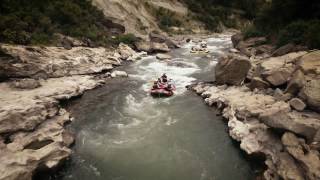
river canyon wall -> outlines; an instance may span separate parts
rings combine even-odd
[[[1,163],[0,168],[0,179],[10,180],[27,179],[31,179],[36,172],[41,171],[54,169],[58,167],[71,155],[72,151],[70,147],[74,142],[74,138],[72,133],[65,129],[65,125],[73,120],[67,111],[61,106],[61,102],[70,98],[80,96],[87,90],[95,88],[105,83],[109,78],[122,77],[128,76],[125,72],[111,70],[127,61],[130,62],[141,59],[146,53],[137,53],[128,46],[121,43],[118,48],[114,50],[103,48],[75,47],[70,50],[60,47],[47,47],[27,46],[5,45],[1,45],[2,57],[2,61],[0,67],[3,78],[7,81],[0,83],[0,154]]]
[[[230,136],[240,143],[240,148],[250,155],[259,159],[264,159],[265,169],[262,179],[310,179],[315,180],[320,178],[319,140],[320,126],[320,116],[319,112],[320,104],[320,68],[320,50],[308,50],[304,47],[291,44],[286,45],[277,49],[268,43],[264,37],[252,38],[245,40],[240,33],[232,37],[233,44],[236,49],[231,49],[230,53],[221,58],[217,64],[214,84],[202,83],[197,84],[191,87],[197,94],[201,95],[209,106],[215,106],[222,111],[222,115],[227,121]]]

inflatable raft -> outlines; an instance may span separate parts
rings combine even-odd
[[[150,94],[151,96],[156,97],[169,97],[175,94],[174,93],[173,91],[176,89],[174,85],[171,85],[170,91],[168,88],[167,89],[165,85],[162,86],[158,87],[160,88],[155,88],[151,89]]]

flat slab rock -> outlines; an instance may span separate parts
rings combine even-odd
[[[86,90],[95,88],[103,82],[100,80],[96,80],[90,76],[71,76],[73,77],[54,78],[40,81],[42,86],[35,89],[22,90],[10,87],[10,83],[0,83],[0,98],[0,180],[9,180],[32,179],[33,172],[40,166],[44,166],[48,168],[55,168],[64,160],[70,156],[71,152],[69,147],[74,141],[72,134],[64,129],[64,124],[70,120],[69,113],[59,107],[57,101],[80,95]],[[6,136],[6,143],[4,140]]]
[[[121,65],[122,61],[132,61],[139,60],[146,53],[138,53],[128,46],[124,44],[120,44],[116,50],[112,50],[101,47],[97,48],[79,47],[75,47],[69,50],[59,47],[48,47],[26,46],[19,46],[0,44],[5,53],[12,57],[0,64],[0,73],[8,77],[26,77],[39,79],[54,78],[73,75],[79,75],[99,73],[105,70],[111,70],[115,66]]]
[[[317,168],[320,164],[316,164],[309,166],[302,170],[300,168],[301,164],[291,152],[285,152],[285,147],[278,134],[274,133],[273,129],[278,129],[284,131],[293,132],[301,136],[306,138],[311,142],[316,142],[315,138],[320,127],[320,118],[319,114],[315,113],[298,112],[291,109],[289,104],[283,101],[277,101],[274,97],[267,95],[253,92],[248,88],[243,86],[237,87],[219,86],[215,86],[203,83],[200,83],[192,87],[193,90],[204,98],[206,103],[211,106],[215,105],[222,110],[224,116],[228,121],[229,133],[232,138],[240,142],[240,146],[247,154],[252,155],[256,154],[259,155],[263,154],[266,158],[265,164],[269,167],[264,173],[264,179],[276,179],[280,178],[287,179],[306,179],[304,178],[317,179],[309,176],[309,171],[315,172],[314,168]]]

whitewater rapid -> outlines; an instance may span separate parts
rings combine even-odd
[[[96,179],[101,180],[217,180],[233,179],[247,180],[252,178],[252,170],[247,161],[242,157],[241,153],[233,144],[225,130],[226,126],[220,118],[216,116],[216,112],[202,103],[201,99],[188,91],[185,87],[194,81],[199,80],[212,81],[214,77],[214,68],[219,57],[225,53],[231,47],[230,34],[224,34],[205,39],[208,43],[208,48],[212,53],[199,55],[189,53],[191,47],[195,45],[195,42],[191,42],[178,49],[171,52],[172,60],[166,61],[159,61],[153,56],[146,57],[139,61],[124,68],[129,74],[129,78],[120,80],[114,79],[103,87],[87,93],[79,100],[72,105],[70,109],[75,120],[71,127],[76,134],[76,144],[74,148],[74,154],[64,170],[54,179],[73,180],[79,179],[86,180]],[[173,81],[178,89],[172,98],[154,99],[149,95],[149,91],[154,81],[164,73]]]

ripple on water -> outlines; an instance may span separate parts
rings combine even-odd
[[[185,86],[200,77],[211,79],[216,60],[220,53],[230,46],[230,36],[219,36],[208,39],[208,46],[212,51],[212,58],[204,57],[207,55],[190,55],[189,48],[194,44],[190,43],[180,49],[174,50],[171,54],[174,58],[170,61],[159,61],[153,56],[146,57],[126,68],[131,78],[124,82],[130,85],[123,87],[113,86],[110,91],[97,90],[93,91],[103,94],[102,99],[89,100],[79,107],[86,109],[78,109],[80,116],[85,116],[86,123],[81,126],[77,126],[77,132],[76,155],[74,155],[74,167],[67,172],[64,180],[88,179],[107,180],[115,179],[130,180],[134,179],[145,180],[166,180],[170,179],[181,180],[195,180],[230,179],[249,180],[250,170],[246,162],[241,159],[236,148],[234,148],[225,130],[224,125],[211,109],[207,108],[198,97],[187,95]],[[154,99],[147,94],[153,83],[164,72],[173,79],[177,87],[177,96],[164,99]]]

